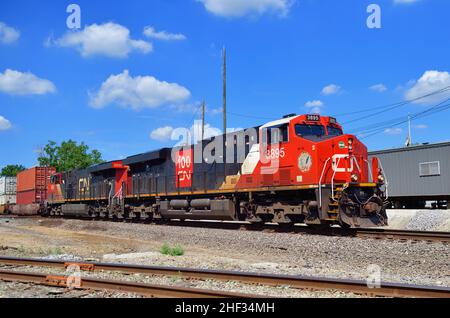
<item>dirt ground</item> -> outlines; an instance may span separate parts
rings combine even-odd
[[[268,273],[327,277],[366,280],[368,273],[368,268],[374,264],[380,266],[382,281],[429,285],[450,286],[450,246],[441,243],[431,244],[424,242],[409,242],[309,235],[216,229],[194,228],[190,227],[117,222],[38,218],[16,219],[0,219],[0,255],[26,257],[43,257],[53,259],[67,259],[116,263],[132,263],[136,264],[234,270]],[[163,255],[160,248],[166,243],[172,246],[180,245],[185,253],[181,256]]]

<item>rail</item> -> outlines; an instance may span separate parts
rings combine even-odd
[[[329,290],[339,290],[352,293],[376,296],[397,297],[427,297],[450,298],[450,287],[423,286],[382,282],[376,286],[372,286],[365,281],[324,278],[305,276],[277,275],[245,272],[210,270],[204,270],[185,268],[149,266],[117,264],[96,263],[84,263],[89,270],[97,270],[170,276],[175,275],[182,278],[203,280],[208,279],[226,281],[237,281],[245,283],[278,286],[287,286],[298,289]],[[174,287],[160,286],[117,281],[106,281],[86,278],[82,278],[82,286],[86,288],[119,289],[114,286],[121,286],[120,290],[135,292],[155,292],[155,288],[163,293],[162,297],[190,297],[194,296],[207,297],[249,297],[249,294],[240,294],[218,291],[209,291],[183,288],[174,291]],[[27,259],[0,257],[0,264],[9,265],[40,266],[66,268],[71,265],[83,265],[76,262],[35,259]],[[0,279],[14,279],[10,271],[0,271]],[[19,279],[23,276],[34,274],[16,272]],[[48,275],[40,275],[39,281],[48,280]]]
[[[32,283],[56,287],[80,289],[101,290],[109,290],[134,293],[149,297],[168,298],[257,298],[259,295],[212,290],[192,288],[179,287],[140,283],[124,281],[87,278],[83,277],[77,282],[72,282],[70,276],[57,276],[40,273],[36,273],[0,270],[0,280],[12,282]]]

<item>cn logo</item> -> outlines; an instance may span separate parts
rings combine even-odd
[[[343,172],[343,173],[347,172],[351,173],[354,169],[354,164],[353,160],[348,160],[349,156],[345,154],[337,154],[332,157],[332,167],[333,171],[338,172]],[[346,165],[345,167],[347,161],[349,161],[349,167],[347,171],[346,169]]]
[[[177,153],[176,160],[176,176],[177,180],[176,181],[177,187],[192,187],[193,161],[193,152],[191,148],[187,150],[181,150]]]

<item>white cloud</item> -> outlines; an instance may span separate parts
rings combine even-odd
[[[14,95],[42,95],[48,93],[52,93],[56,91],[56,87],[51,81],[44,79],[39,78],[33,74],[28,72],[24,73],[14,70],[6,69],[4,73],[0,73],[0,92],[2,92]]]
[[[141,40],[135,40],[130,38],[130,31],[124,26],[110,22],[99,25],[95,24],[87,26],[82,30],[78,31],[67,31],[61,38],[54,41],[55,46],[68,47],[77,49],[83,57],[88,57],[96,55],[99,55],[116,58],[125,58],[133,51],[137,51],[145,54],[151,52],[153,48],[151,43]]]
[[[212,115],[218,115],[223,113],[223,109],[222,107],[218,107],[214,108],[215,107],[208,107],[207,105],[206,110],[206,112]]]
[[[305,107],[310,108],[309,112],[313,114],[320,114],[321,112],[321,107],[325,106],[324,105],[324,103],[322,101],[318,100],[313,100],[305,103]]]
[[[394,0],[394,4],[409,4],[414,3],[420,1],[418,0]]]
[[[387,128],[389,129],[385,129],[384,132],[385,133],[389,135],[398,135],[402,133],[404,131],[400,128]]]
[[[311,108],[314,107],[320,107],[324,106],[323,102],[319,100],[312,100],[314,101],[309,101],[305,103],[305,107]]]
[[[91,97],[90,103],[93,108],[102,108],[109,104],[117,104],[126,107],[130,107],[134,109],[149,108],[155,108],[164,104],[177,103],[182,102],[189,98],[191,94],[188,89],[178,84],[161,81],[151,76],[142,76],[130,77],[128,70],[124,70],[123,72],[117,75],[111,75],[106,81],[102,83],[100,90]]]
[[[293,0],[196,0],[202,3],[208,11],[218,16],[231,17],[240,17],[248,15],[261,15],[267,13],[274,13],[284,17],[288,12],[293,3]]]
[[[171,141],[179,141],[180,134],[184,136],[189,140],[190,138],[190,143],[197,143],[201,139],[201,135],[202,130],[201,121],[195,121],[193,125],[189,128],[175,128],[171,126],[160,127],[152,131],[149,138],[162,142]],[[206,122],[204,129],[204,139],[206,139],[222,134],[222,131],[218,128],[214,127],[207,123]],[[228,129],[228,132],[232,132],[235,129]]]
[[[442,72],[433,70],[429,70],[424,73],[421,78],[417,80],[411,88],[406,91],[405,96],[406,100],[411,100],[428,94],[450,86],[450,74],[447,72]],[[450,98],[450,90],[424,98],[414,101],[414,103],[428,105],[426,104],[437,103],[447,98]]]
[[[380,83],[381,84],[372,85],[374,86],[369,87],[370,90],[378,92],[384,92],[388,89],[387,88],[384,84]]]
[[[169,126],[164,126],[166,127],[161,127],[156,129],[151,132],[150,137],[152,139],[163,142],[163,141],[167,141],[171,140],[172,133],[174,129],[173,127]]]
[[[218,128],[214,127],[207,123],[205,123],[204,132],[204,138],[202,139],[207,139],[222,134],[222,130]],[[192,134],[192,138],[194,139],[194,143],[201,139],[202,126],[201,121],[196,121],[195,120],[194,125],[192,125],[190,129],[190,133]],[[232,130],[228,129],[227,130],[228,132],[232,132]]]
[[[417,124],[419,125],[415,125],[414,128],[419,129],[426,129],[429,127],[427,125],[423,124]]]
[[[322,90],[322,95],[326,95],[324,96],[336,94],[340,92],[341,88],[340,86],[333,84],[329,84],[331,85],[325,86]]]
[[[154,27],[148,26],[144,28],[144,30],[143,34],[148,37],[151,38],[159,40],[172,41],[176,41],[185,40],[186,36],[182,34],[178,33],[178,34],[169,33],[165,31],[156,31]]]
[[[4,117],[0,115],[0,131],[4,131],[9,129],[13,127],[12,126],[9,120]]]
[[[17,30],[13,28],[8,26],[4,23],[0,21],[0,43],[5,44],[10,44],[18,40],[20,36],[20,32]]]

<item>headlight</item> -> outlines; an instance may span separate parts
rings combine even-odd
[[[381,175],[378,175],[378,180],[380,183],[384,183],[385,180],[383,175],[379,174]]]
[[[359,179],[358,176],[359,175],[353,174],[351,176],[351,181],[354,182],[358,182]]]

